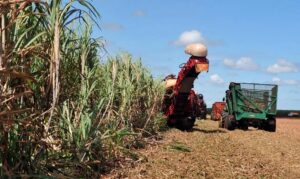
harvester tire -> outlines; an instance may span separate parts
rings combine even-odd
[[[267,131],[271,132],[275,132],[276,130],[276,119],[270,118],[269,118],[266,123],[264,129]]]
[[[203,112],[200,116],[200,119],[206,120],[207,119],[207,115],[205,111],[204,114]]]
[[[225,116],[224,119],[224,128],[226,128],[228,130],[234,130],[235,129],[235,125],[233,119],[235,118],[231,115],[227,115],[229,116]]]
[[[195,122],[195,118],[193,117],[185,117],[180,120],[180,124],[178,126],[179,129],[185,131],[191,131],[193,127]]]

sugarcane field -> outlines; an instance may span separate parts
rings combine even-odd
[[[175,178],[208,179],[257,178],[262,179],[300,179],[300,173],[300,50],[299,1],[220,1],[194,0],[184,1],[84,0],[0,0],[0,179],[23,178],[71,179],[75,178],[132,179],[171,179]]]

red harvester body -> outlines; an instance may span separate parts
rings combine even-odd
[[[173,126],[183,130],[190,130],[193,126],[196,118],[197,100],[198,99],[194,90],[192,90],[194,81],[200,73],[202,71],[208,71],[209,62],[205,57],[201,57],[191,56],[187,63],[182,67],[178,75],[177,80],[174,75],[170,75],[165,78],[167,88],[165,97],[164,102],[163,112],[164,112],[167,118],[169,126],[173,127]],[[173,83],[173,86],[168,84]]]

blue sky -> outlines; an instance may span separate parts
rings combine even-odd
[[[211,64],[209,73],[202,73],[195,82],[195,90],[203,94],[209,106],[214,102],[222,99],[230,81],[243,82],[272,83],[279,84],[279,90],[278,109],[300,109],[300,33],[300,1],[295,0],[283,1],[263,0],[265,1],[253,0],[244,1],[236,0],[219,1],[213,0],[147,0],[96,0],[94,4],[102,16],[99,23],[102,29],[95,29],[95,36],[102,36],[107,42],[106,48],[111,56],[121,52],[127,51],[136,57],[140,57],[145,65],[149,67],[155,77],[164,76],[171,73],[176,74],[180,71],[178,66],[190,57],[183,52],[186,44],[194,42],[202,42],[208,46],[209,53],[208,58]]]

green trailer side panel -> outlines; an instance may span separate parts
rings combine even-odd
[[[247,83],[230,83],[229,89],[226,93],[226,100],[228,113],[231,115],[234,115],[236,120],[247,119],[254,119],[267,120],[269,116],[275,116],[277,111],[277,100],[278,86],[276,85],[267,84]]]

